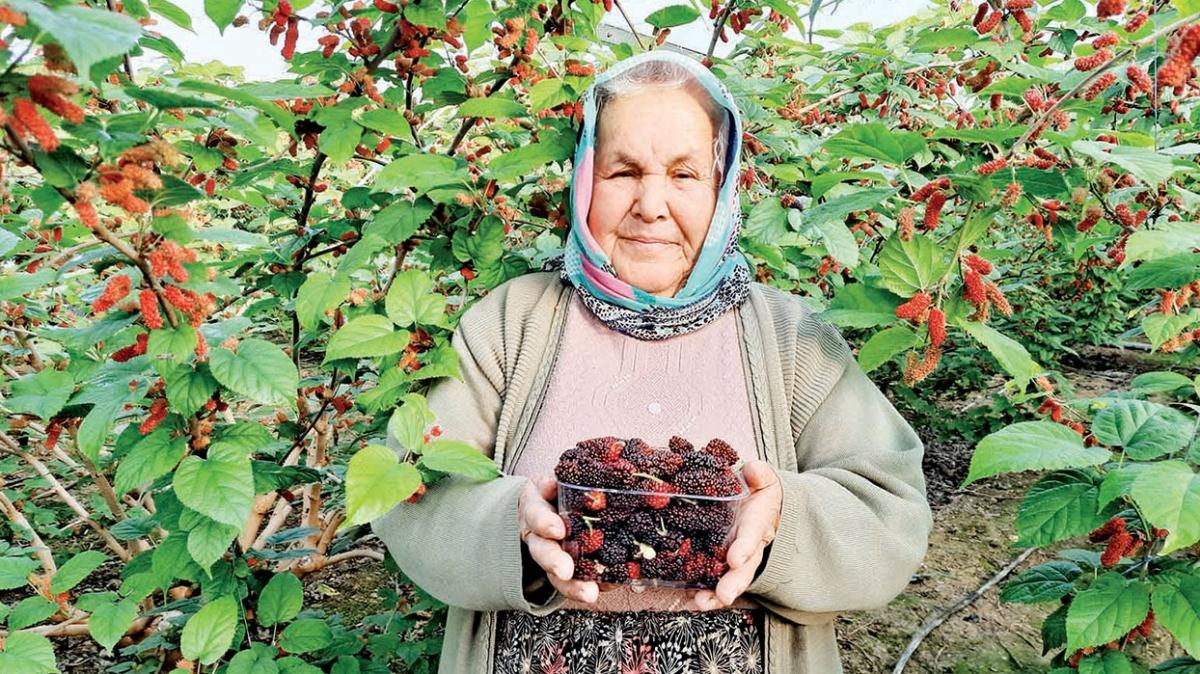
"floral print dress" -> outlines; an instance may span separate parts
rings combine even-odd
[[[602,612],[564,608],[543,616],[511,611],[501,612],[497,629],[494,674],[760,674],[765,653],[761,637],[763,612],[742,608],[712,611],[666,611]]]

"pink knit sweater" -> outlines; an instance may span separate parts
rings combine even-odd
[[[558,359],[550,376],[549,388],[525,446],[514,466],[514,475],[552,474],[560,453],[582,439],[606,435],[641,438],[655,446],[665,446],[671,435],[679,435],[700,446],[717,436],[734,446],[743,460],[757,459],[746,375],[743,369],[735,312],[730,311],[699,330],[660,341],[643,341],[605,327],[576,296],[570,303]],[[602,593],[597,604],[582,604],[568,600],[563,608],[586,608],[605,611],[680,610],[688,609],[686,592],[663,589],[646,589],[640,593],[622,586]],[[734,606],[755,606],[749,600],[739,599]]]

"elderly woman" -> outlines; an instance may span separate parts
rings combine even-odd
[[[452,341],[460,357],[462,377],[438,380],[426,396],[447,436],[473,444],[498,464],[503,477],[482,483],[452,477],[431,487],[417,504],[402,504],[373,525],[405,573],[420,587],[450,605],[439,673],[446,674],[693,672],[832,674],[842,671],[832,621],[840,611],[882,607],[903,589],[925,555],[932,520],[921,469],[923,446],[912,429],[862,371],[837,330],[819,319],[795,296],[754,282],[737,244],[741,216],[736,185],[742,130],[734,100],[710,71],[684,56],[655,51],[623,60],[598,77],[584,98],[584,118],[573,165],[573,225],[560,270],[527,274],[502,284],[464,313]],[[751,493],[739,514],[724,573],[714,590],[643,589],[573,579],[572,559],[561,546],[568,533],[556,510],[553,470],[560,453],[582,439],[605,435],[639,437],[659,446],[676,434],[700,445],[718,436],[737,449]]]

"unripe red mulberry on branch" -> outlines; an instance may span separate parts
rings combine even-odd
[[[1092,43],[1093,48],[1100,49],[1117,45],[1120,39],[1117,33],[1110,31],[1095,38]]]
[[[1132,33],[1137,31],[1145,24],[1148,19],[1148,15],[1145,11],[1140,11],[1129,20],[1124,27],[1124,30],[1128,33]]]
[[[898,225],[899,235],[902,241],[910,241],[914,232],[915,212],[913,208],[907,206],[902,208],[898,216]]]
[[[13,99],[13,117],[9,123],[20,136],[32,135],[46,152],[52,152],[58,147],[59,141],[57,135],[38,111],[34,103],[30,99],[18,97]]]
[[[940,347],[944,342],[946,338],[946,320],[945,315],[941,309],[935,307],[930,309],[928,317],[928,331],[931,344]]]
[[[937,228],[939,223],[941,210],[947,199],[947,195],[940,190],[937,190],[929,197],[924,216],[923,226],[926,231],[932,231]]]
[[[998,171],[1006,167],[1009,161],[1005,158],[1001,157],[984,163],[976,167],[976,172],[981,175],[989,175]]]
[[[924,201],[937,190],[946,189],[950,187],[950,182],[949,178],[943,176],[927,183],[913,193],[910,197],[913,201],[920,202]]]
[[[1113,54],[1110,50],[1103,48],[1088,56],[1077,58],[1074,62],[1075,69],[1084,72],[1092,70],[1112,59]]]
[[[982,275],[990,274],[993,270],[992,264],[987,260],[975,254],[970,254],[964,258],[965,264],[971,269]]]
[[[148,328],[153,329],[161,328],[163,324],[163,320],[159,311],[157,297],[153,291],[148,289],[145,289],[139,292],[139,303],[143,321]]]
[[[1093,100],[1117,81],[1116,75],[1110,72],[1103,74],[1093,81],[1084,92],[1083,97],[1087,100]]]
[[[1125,12],[1126,6],[1126,0],[1100,0],[1097,4],[1097,17],[1101,19],[1121,15]]]
[[[1001,201],[1002,205],[1006,207],[1010,207],[1016,204],[1022,193],[1022,188],[1020,183],[1016,182],[1010,182],[1007,187]]]
[[[62,118],[74,124],[81,124],[84,119],[84,111],[78,106],[64,97],[78,93],[78,88],[74,83],[56,76],[38,74],[30,77],[27,83],[27,87],[33,101]]]
[[[1166,57],[1166,61],[1157,72],[1159,87],[1180,87],[1186,84],[1192,73],[1191,63],[1200,53],[1200,23],[1182,27],[1172,36],[1170,48]]]
[[[895,311],[896,317],[907,320],[917,322],[930,306],[932,299],[927,293],[920,291],[906,302],[898,306]]]
[[[110,278],[105,287],[102,293],[94,302],[91,308],[94,313],[100,313],[110,308],[126,296],[127,296],[131,288],[131,281],[129,276],[123,274],[119,274]]]

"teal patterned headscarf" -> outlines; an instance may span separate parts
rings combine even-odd
[[[572,224],[564,255],[559,262],[563,280],[574,285],[586,305],[607,326],[640,339],[657,340],[696,330],[747,299],[750,277],[748,262],[737,246],[741,217],[737,191],[742,130],[738,109],[728,90],[705,66],[688,57],[671,51],[650,51],[627,58],[597,76],[583,98],[583,121],[574,156],[571,192]],[[655,296],[618,278],[609,258],[594,239],[587,226],[594,171],[597,112],[596,88],[622,73],[652,60],[669,61],[683,66],[730,115],[728,146],[714,213],[699,254],[684,286],[672,297]]]

